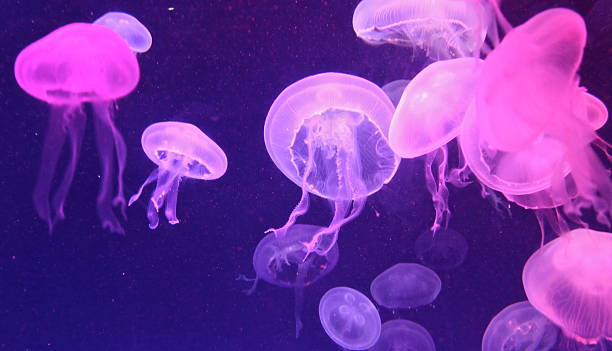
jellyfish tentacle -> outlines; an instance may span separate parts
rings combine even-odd
[[[127,156],[127,149],[125,141],[123,137],[119,132],[113,122],[110,125],[112,130],[114,143],[115,147],[115,154],[117,161],[118,170],[117,177],[117,191],[115,196],[112,201],[112,205],[119,208],[122,215],[124,219],[127,219],[126,210],[126,204],[124,192],[123,177]]]
[[[177,202],[178,194],[178,190],[181,179],[181,177],[176,177],[174,181],[171,186],[169,193],[167,195],[165,210],[165,215],[169,223],[173,225],[179,223],[179,219],[177,218],[176,211]]]
[[[430,230],[434,233],[441,228],[447,228],[449,219],[451,214],[448,205],[448,197],[449,193],[446,184],[446,172],[448,155],[447,146],[445,145],[432,152],[427,154],[425,162],[426,187],[431,195],[433,204],[436,212],[434,222]],[[434,177],[433,168],[437,166],[437,172]]]
[[[251,288],[243,290],[243,293],[248,296],[252,295],[252,293],[256,290],[257,284],[259,280],[257,276],[254,278],[248,278],[245,274],[241,274],[235,279],[248,282],[252,282]]]
[[[296,326],[296,339],[299,338],[301,331],[303,327],[303,323],[301,317],[303,307],[304,291],[306,284],[308,270],[314,259],[314,256],[310,255],[311,256],[306,256],[305,262],[299,262],[297,268],[294,289],[295,300],[294,303],[294,315]]]
[[[149,175],[143,183],[139,188],[139,190],[135,194],[131,196],[128,202],[128,206],[131,206],[134,202],[138,200],[142,193],[145,187],[154,181],[157,180],[159,171],[158,169],[154,169]]]
[[[157,228],[159,223],[159,220],[158,211],[155,206],[154,202],[151,199],[148,203],[147,208],[147,218],[149,221],[149,228],[153,230]]]
[[[159,223],[159,218],[158,214],[159,210],[164,204],[168,205],[167,201],[171,201],[173,196],[172,191],[175,183],[178,190],[178,182],[180,181],[181,171],[184,165],[183,160],[176,160],[169,163],[169,167],[159,171],[156,187],[150,198],[149,204],[147,210],[147,217],[149,220],[149,225],[150,229],[155,229]],[[168,212],[165,213],[171,224],[179,223],[177,218],[168,217]],[[174,203],[173,211],[176,207],[176,197],[174,197]],[[170,194],[171,200],[167,199]],[[175,223],[171,222],[176,219]]]

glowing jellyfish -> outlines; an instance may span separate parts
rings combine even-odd
[[[131,50],[137,53],[143,53],[148,51],[152,44],[152,36],[148,29],[139,21],[134,16],[121,12],[108,12],[93,22],[93,23],[107,27],[118,33],[122,38],[126,40]]]
[[[227,157],[220,147],[197,127],[188,123],[170,121],[155,123],[146,128],[142,135],[141,141],[143,149],[148,158],[158,166],[146,179],[137,192],[129,199],[129,205],[138,200],[145,186],[157,180],[156,187],[150,198],[147,213],[150,228],[155,229],[159,223],[158,211],[165,204],[165,215],[171,225],[179,222],[176,212],[179,183],[185,177],[194,179],[209,180],[217,179],[224,175],[227,169]]]
[[[412,350],[419,351],[436,351],[435,344],[430,334],[425,328],[418,324],[408,320],[399,319],[385,322],[382,326],[381,334],[378,342],[368,351],[393,351],[404,350],[408,351]]]
[[[353,28],[358,37],[370,44],[377,45],[386,43],[422,49],[434,60],[471,56],[479,53],[489,28],[493,22],[491,10],[486,2],[465,0],[362,0],[355,9],[353,17]]]
[[[400,80],[395,80],[388,83],[383,86],[382,85],[382,89],[389,98],[394,106],[398,107],[397,106],[404,90],[410,81],[411,80],[405,79],[398,79]]]
[[[348,287],[337,287],[331,289],[324,294],[320,301],[319,308],[319,316],[324,329],[330,338],[337,344],[344,348],[351,350],[365,350],[375,345],[379,338],[381,333],[381,321],[380,316],[377,310],[370,300],[364,295],[358,291]]]
[[[101,186],[97,199],[97,211],[103,227],[113,232],[123,233],[123,229],[112,207],[119,207],[125,216],[125,203],[122,178],[126,157],[126,146],[113,121],[114,101],[130,93],[136,86],[139,80],[139,66],[133,54],[123,39],[111,30],[105,27],[84,23],[72,23],[59,28],[23,49],[15,61],[15,77],[21,88],[29,94],[51,105],[49,125],[45,139],[41,165],[34,191],[34,201],[38,215],[49,224],[50,231],[56,222],[64,218],[64,204],[72,182],[78,158],[86,120],[83,103],[91,103],[95,117],[96,139],[101,161]],[[55,171],[66,137],[69,143],[69,158],[63,178],[51,197],[51,189]],[[113,195],[113,170],[115,161],[118,167],[117,192]]]
[[[370,287],[370,291],[374,299],[378,305],[391,309],[408,309],[432,303],[437,297],[441,289],[441,283],[440,279],[436,273],[430,269],[419,264],[411,263],[400,263],[391,267],[380,274],[373,280]]]
[[[265,145],[273,161],[284,174],[302,189],[302,197],[283,227],[272,230],[281,238],[297,218],[305,213],[309,206],[309,192],[334,202],[334,215],[329,226],[320,230],[306,245],[309,253],[314,252],[324,255],[335,243],[338,232],[343,225],[357,216],[364,206],[366,197],[376,192],[394,176],[400,160],[389,147],[386,136],[394,107],[382,90],[371,82],[355,76],[338,73],[322,73],[302,79],[287,87],[276,99],[272,105],[265,122],[264,133]]]
[[[612,340],[612,234],[588,229],[576,229],[556,238],[539,249],[528,259],[523,271],[523,283],[528,300],[533,306],[561,328],[565,335],[585,344],[594,344],[605,339]]]
[[[415,251],[416,255],[423,264],[433,269],[445,271],[451,270],[461,265],[467,256],[468,245],[463,235],[452,229],[449,228],[440,230],[435,233],[429,230],[422,233],[415,241]]]
[[[322,227],[310,225],[297,224],[289,228],[285,236],[277,237],[272,233],[265,236],[256,247],[253,257],[253,265],[256,272],[256,279],[251,279],[240,277],[244,280],[253,281],[253,285],[246,293],[250,296],[255,290],[259,279],[280,287],[293,288],[295,293],[295,306],[296,338],[302,329],[301,313],[303,302],[304,288],[316,282],[333,270],[339,259],[338,245],[334,245],[326,255],[308,255],[306,249],[301,243],[310,240]]]
[[[539,312],[527,301],[522,301],[506,307],[495,316],[486,328],[482,341],[482,351],[523,350],[530,350],[547,351],[552,349],[556,345],[559,334],[559,329],[543,315]]]

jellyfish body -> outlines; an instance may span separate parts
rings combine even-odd
[[[104,26],[110,28],[122,37],[128,44],[131,50],[137,53],[143,53],[148,51],[152,44],[152,36],[148,29],[137,19],[133,16],[129,14],[121,12],[109,12],[92,22],[95,24]]]
[[[410,81],[411,80],[405,79],[399,79],[390,82],[381,87],[382,89],[392,102],[393,106],[397,107],[402,95],[404,90]]]
[[[407,350],[432,351],[436,350],[434,341],[428,331],[423,327],[417,323],[408,320],[398,319],[385,322],[382,326],[380,337],[378,341],[369,351],[386,351]]]
[[[329,290],[322,297],[319,304],[319,316],[324,329],[330,338],[337,344],[344,348],[351,350],[365,350],[375,345],[379,338],[381,333],[381,321],[380,316],[374,305],[365,295],[354,289],[347,287],[337,287]]]
[[[468,245],[463,235],[452,229],[449,228],[440,230],[435,233],[429,230],[422,233],[415,241],[415,251],[416,255],[423,264],[433,269],[445,271],[449,271],[456,268],[462,264],[467,255]]]
[[[552,349],[556,345],[559,334],[559,329],[550,321],[527,301],[522,301],[506,307],[501,311],[491,320],[486,329],[482,341],[482,351],[519,350],[532,350],[547,351]]]
[[[147,178],[136,193],[130,199],[128,205],[133,204],[140,196],[145,186],[155,181],[157,185],[151,196],[147,210],[147,215],[150,229],[156,229],[159,223],[158,212],[165,203],[165,215],[171,225],[179,222],[176,213],[176,209],[179,184],[184,177],[205,180],[212,180],[220,178],[227,171],[227,157],[220,147],[197,127],[189,123],[169,121],[156,123],[147,127],[141,136],[141,143],[144,151],[148,158],[158,166]]]
[[[97,210],[103,227],[113,232],[123,233],[123,229],[112,207],[118,207],[125,216],[125,203],[122,178],[126,157],[125,141],[113,123],[113,101],[130,93],[137,85],[140,73],[138,63],[124,40],[113,31],[105,27],[84,23],[72,23],[59,28],[23,49],[15,61],[15,76],[20,87],[30,95],[51,105],[51,111],[48,130],[44,143],[41,166],[34,191],[34,201],[38,215],[47,222],[51,231],[54,224],[65,217],[63,207],[72,182],[78,158],[86,120],[83,103],[92,103],[97,144],[102,167],[101,186],[97,199]],[[51,187],[56,167],[66,138],[69,144],[70,157],[62,180],[51,197]],[[114,195],[112,175],[117,162],[117,190]]]
[[[308,210],[309,203],[308,194],[312,193],[334,202],[334,215],[329,226],[320,230],[306,245],[309,252],[316,252],[324,255],[335,243],[340,227],[360,214],[367,196],[377,191],[393,177],[399,165],[399,159],[388,146],[387,133],[394,107],[382,90],[371,82],[355,76],[338,73],[324,73],[305,78],[287,87],[274,101],[267,116],[264,129],[265,145],[273,161],[284,174],[302,189],[302,196],[285,225],[278,229],[271,229],[281,237],[297,218]]]
[[[588,229],[575,229],[556,238],[539,249],[528,259],[523,271],[523,283],[528,300],[534,307],[562,329],[565,335],[585,344],[593,344],[605,339],[612,340],[612,234]]]
[[[370,288],[372,296],[378,305],[391,309],[407,309],[429,304],[433,302],[437,297],[441,289],[441,283],[440,279],[436,273],[430,269],[419,264],[409,263],[400,263],[391,267],[380,274],[372,281]]]

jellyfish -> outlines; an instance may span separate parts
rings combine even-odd
[[[393,110],[393,106],[383,91],[371,82],[352,75],[337,73],[325,73],[307,77],[290,85],[278,96],[272,105],[265,122],[264,137],[267,150],[277,167],[290,179],[302,189],[301,197],[285,225],[277,229],[269,229],[281,238],[297,218],[307,212],[309,205],[309,192],[334,202],[334,214],[330,224],[314,235],[310,241],[304,243],[309,253],[314,252],[324,255],[333,247],[341,227],[359,214],[365,203],[366,197],[374,193],[391,180],[397,170],[400,160],[388,145],[387,133]]]
[[[390,82],[381,87],[382,89],[389,98],[394,106],[397,107],[398,104],[404,90],[410,81],[411,80],[405,79],[399,79]]]
[[[165,215],[169,223],[173,225],[179,223],[176,211],[179,184],[184,177],[195,179],[208,180],[217,179],[224,175],[227,169],[227,157],[220,147],[197,127],[188,123],[168,121],[151,124],[145,129],[141,138],[141,143],[144,151],[148,158],[159,167],[151,172],[139,189],[129,200],[128,206],[132,204],[141,196],[143,188],[154,181],[158,181],[156,187],[150,198],[147,210],[147,215],[150,229],[156,229],[159,223],[158,212],[165,203]]]
[[[277,237],[272,233],[266,235],[258,244],[253,255],[253,265],[256,272],[256,279],[250,279],[243,276],[238,277],[243,280],[253,281],[252,287],[245,292],[249,296],[255,291],[257,284],[260,279],[277,286],[295,289],[295,304],[294,313],[296,325],[296,338],[298,337],[303,326],[301,319],[301,313],[303,304],[304,288],[316,282],[333,270],[339,260],[339,250],[335,244],[326,255],[308,255],[306,249],[301,243],[309,240],[322,228],[314,225],[297,224],[290,227],[284,237]]]
[[[385,322],[382,326],[380,337],[378,341],[369,351],[394,351],[399,350],[432,351],[436,350],[434,341],[428,331],[419,324],[408,320],[398,319]]]
[[[488,325],[485,331],[482,341],[482,351],[521,350],[530,350],[547,351],[552,349],[556,345],[559,334],[559,329],[550,321],[527,301],[523,301],[512,304],[506,307],[495,316]]]
[[[380,316],[377,310],[370,300],[362,293],[354,289],[347,287],[337,287],[329,290],[322,296],[319,305],[319,316],[323,327],[328,336],[337,344],[346,349],[351,350],[365,350],[375,345],[381,334],[381,321]]]
[[[434,233],[429,230],[422,233],[415,241],[415,251],[416,255],[423,264],[433,269],[445,271],[449,271],[454,269],[461,265],[467,256],[468,245],[463,235],[452,229],[448,228]]]
[[[109,12],[92,22],[95,24],[101,25],[110,28],[126,40],[131,50],[136,53],[143,53],[148,51],[152,44],[152,36],[148,29],[139,21],[133,16],[129,14],[121,12]]]
[[[523,272],[523,285],[529,302],[539,311],[562,329],[565,335],[584,344],[595,344],[605,339],[612,340],[612,234],[588,229],[575,229],[551,241],[536,251],[525,264]]]
[[[123,233],[123,229],[114,211],[114,207],[118,207],[125,218],[125,202],[122,177],[126,158],[126,145],[114,122],[114,101],[129,94],[137,85],[140,73],[138,63],[124,40],[113,31],[105,27],[84,23],[72,23],[59,28],[31,44],[20,52],[15,63],[15,77],[20,87],[30,95],[49,104],[51,110],[47,134],[45,138],[41,164],[34,191],[34,203],[39,217],[46,221],[51,232],[55,223],[65,218],[64,206],[75,172],[86,122],[85,103],[90,103],[93,111],[97,145],[101,163],[101,185],[97,199],[97,212],[104,228],[117,233]],[[55,191],[51,194],[55,171],[66,139],[68,139],[69,157],[64,174]],[[117,165],[117,191],[113,195],[113,176],[115,161]]]
[[[419,264],[411,263],[399,263],[389,268],[377,276],[372,282],[370,286],[370,290],[371,294],[378,305],[391,309],[408,309],[429,304],[433,302],[437,297],[441,289],[441,283],[440,279],[436,273],[430,269]]]

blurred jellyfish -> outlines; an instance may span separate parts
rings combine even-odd
[[[286,88],[274,101],[267,116],[264,129],[264,137],[267,150],[277,167],[290,179],[302,188],[302,196],[285,225],[278,229],[270,229],[281,238],[299,216],[307,212],[309,205],[309,192],[334,202],[334,215],[328,227],[323,228],[304,244],[308,251],[324,255],[333,247],[341,227],[359,214],[365,203],[366,197],[376,192],[394,176],[400,160],[389,147],[386,136],[394,107],[382,90],[371,82],[355,76],[338,73],[322,73],[302,79]]]
[[[539,249],[528,259],[523,271],[523,283],[528,300],[533,306],[561,328],[565,335],[585,344],[595,344],[604,339],[612,340],[612,234],[588,229],[576,229],[558,237]]]
[[[381,334],[378,342],[368,351],[400,351],[404,350],[409,351],[436,351],[435,344],[430,334],[425,328],[418,324],[408,320],[399,319],[385,322],[382,326]]]
[[[131,50],[137,53],[143,53],[148,51],[152,44],[152,36],[148,29],[139,21],[131,15],[121,12],[108,12],[93,22],[93,23],[107,27],[119,34],[128,44]]]
[[[445,271],[449,271],[461,265],[466,257],[468,249],[468,245],[463,235],[452,229],[449,228],[440,230],[435,233],[429,230],[422,233],[415,241],[415,251],[416,255],[423,264],[433,269]]]
[[[482,351],[523,350],[530,350],[547,351],[552,349],[556,345],[559,334],[559,329],[543,315],[539,312],[527,301],[522,301],[506,307],[493,318],[487,327],[484,334],[482,342]]]
[[[411,80],[405,79],[399,79],[390,82],[381,87],[382,89],[389,98],[394,106],[398,107],[397,106],[404,90],[410,81]]]
[[[77,163],[86,122],[86,114],[83,107],[83,103],[92,103],[96,137],[101,163],[101,186],[97,199],[97,211],[103,227],[113,232],[123,233],[123,229],[112,208],[118,206],[125,217],[125,203],[122,180],[126,157],[126,145],[113,120],[114,100],[127,95],[136,87],[140,75],[138,63],[124,40],[109,28],[85,23],[72,23],[59,28],[23,49],[15,61],[15,77],[21,88],[29,94],[51,105],[49,125],[44,144],[40,169],[34,192],[34,201],[38,215],[48,223],[50,231],[55,223],[64,218],[64,203],[70,189]],[[51,197],[51,189],[57,164],[67,137],[69,144],[69,158],[63,178]],[[113,169],[117,162],[117,191],[113,196]]]
[[[391,309],[408,309],[432,303],[437,297],[441,289],[441,283],[440,279],[436,273],[430,269],[419,264],[411,263],[400,263],[391,267],[380,274],[372,281],[370,288],[371,295],[378,305]]]
[[[338,246],[334,245],[326,255],[307,255],[306,249],[301,243],[310,240],[321,227],[310,225],[296,224],[289,229],[284,237],[277,237],[272,233],[265,236],[256,247],[253,257],[253,265],[256,272],[256,279],[251,279],[241,276],[241,280],[253,281],[252,287],[245,292],[250,295],[255,291],[259,278],[269,283],[282,287],[293,288],[295,295],[295,307],[294,311],[296,326],[296,338],[298,337],[302,328],[301,314],[303,303],[304,287],[311,285],[332,271],[338,262],[339,256]]]
[[[348,287],[337,287],[331,289],[324,294],[320,301],[319,308],[319,316],[324,329],[327,334],[335,343],[348,350],[365,350],[375,345],[379,338],[381,333],[381,321],[380,316],[377,310],[370,300],[363,294],[358,291]]]
[[[129,205],[138,200],[145,186],[157,180],[156,188],[151,196],[147,210],[147,215],[150,229],[156,229],[159,223],[158,211],[165,204],[165,215],[171,225],[179,222],[176,214],[176,210],[179,185],[183,177],[206,180],[212,180],[220,178],[227,171],[227,158],[222,149],[210,138],[194,125],[187,123],[170,121],[155,123],[147,127],[142,135],[141,141],[143,149],[148,158],[158,166],[147,178],[136,193],[129,200]]]

